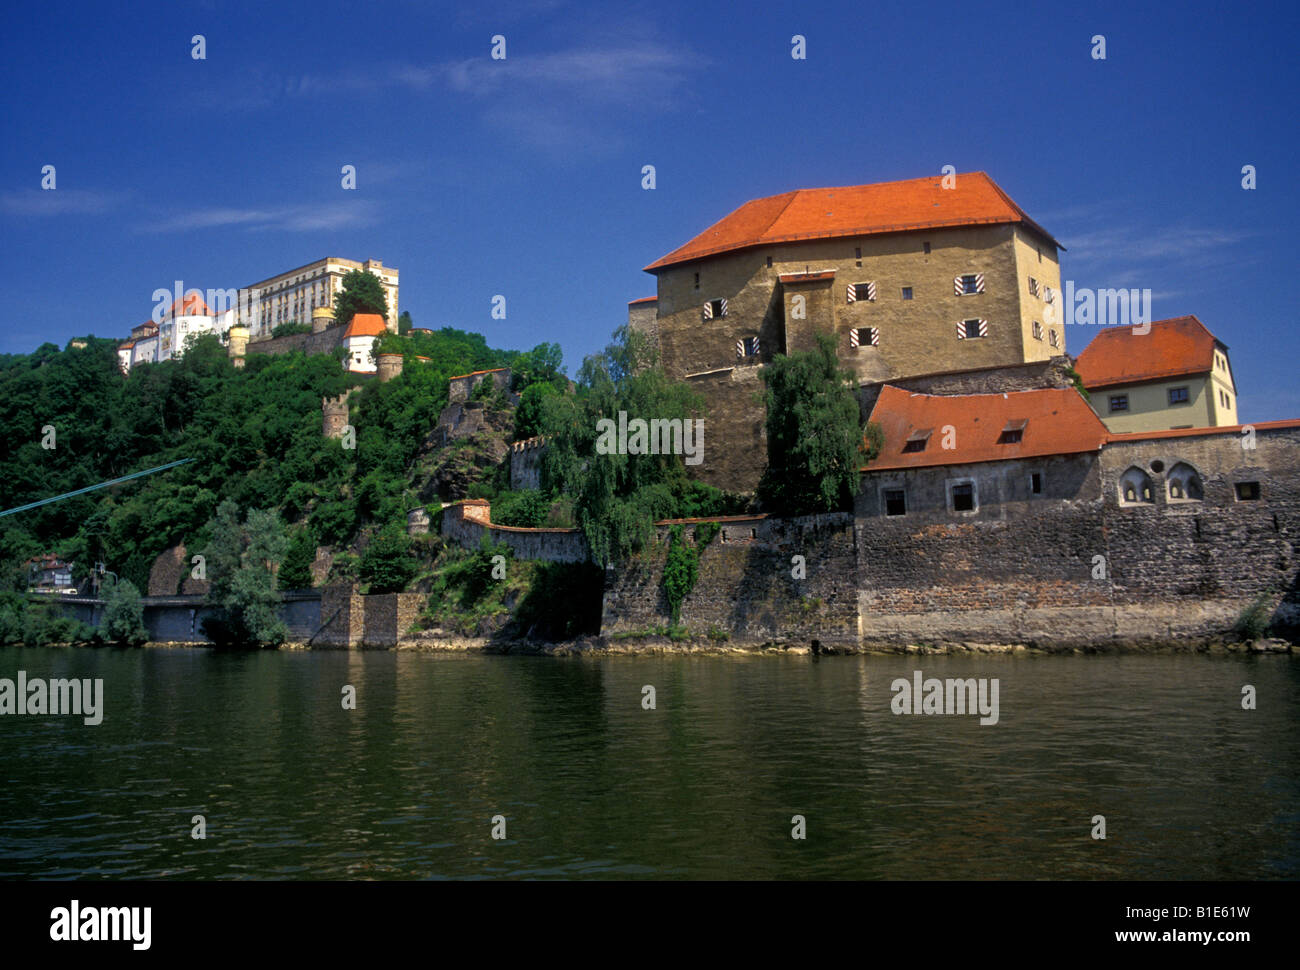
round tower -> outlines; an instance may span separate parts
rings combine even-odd
[[[319,333],[334,325],[336,321],[334,311],[328,307],[317,307],[312,312],[312,333]]]
[[[379,383],[384,383],[401,374],[403,369],[403,355],[394,353],[382,353],[375,356]]]
[[[228,334],[228,353],[236,368],[244,367],[247,347],[249,340],[249,328],[239,324],[230,326]]]
[[[419,507],[408,512],[407,519],[407,530],[409,536],[425,535],[430,532],[431,520],[425,508]]]
[[[343,437],[348,424],[349,413],[348,402],[348,394],[344,393],[337,398],[322,398],[322,405],[323,425],[322,429],[324,437],[338,439]]]

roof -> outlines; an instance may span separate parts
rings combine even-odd
[[[748,202],[683,245],[645,268],[648,273],[715,254],[756,246],[801,240],[848,237],[956,226],[1018,223],[1036,232],[1057,248],[1065,249],[1002,191],[985,172],[956,175],[954,188],[943,188],[943,176],[854,186],[797,190]]]
[[[185,316],[211,316],[211,312],[201,297],[196,293],[191,293],[186,295],[180,300],[173,302],[168,312],[169,317],[178,315]]]
[[[457,380],[484,374],[500,372],[509,370],[509,368],[501,367],[503,368],[498,368],[476,371],[465,374],[453,376],[448,380]]]
[[[658,302],[658,296],[648,296],[629,301],[629,306],[639,304]]]
[[[1226,352],[1227,348],[1193,315],[1152,322],[1148,333],[1138,333],[1133,327],[1113,327],[1102,329],[1078,356],[1075,367],[1087,389],[1172,378],[1210,372],[1213,368],[1216,345]]]
[[[1300,419],[1283,419],[1274,421],[1256,422],[1246,425],[1220,426],[1117,433],[1107,435],[1107,443],[1119,443],[1170,438],[1178,438],[1194,436],[1221,435],[1240,435],[1243,429],[1248,428],[1258,431],[1300,428]]]
[[[994,394],[947,396],[915,394],[887,384],[881,390],[870,419],[881,424],[885,441],[878,458],[862,468],[862,472],[971,463],[1098,451],[1108,437],[1108,430],[1075,388],[1052,388]],[[908,452],[902,450],[909,440],[927,440],[923,450]],[[999,443],[1004,432],[1020,430],[1020,441]],[[951,448],[944,448],[948,425],[952,427]]]
[[[354,315],[343,335],[345,339],[350,338],[370,336],[377,336],[388,331],[383,315],[371,313],[359,313]]]

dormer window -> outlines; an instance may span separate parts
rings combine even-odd
[[[923,452],[925,449],[933,429],[927,428],[914,430],[909,436],[904,445],[902,451],[905,453],[914,453]]]
[[[1027,420],[1010,420],[1003,429],[998,440],[999,444],[1021,443],[1023,436],[1023,432],[1027,424]]]

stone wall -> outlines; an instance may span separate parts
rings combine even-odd
[[[453,403],[464,402],[470,398],[474,389],[485,380],[491,380],[497,390],[508,391],[511,383],[512,372],[510,368],[501,368],[452,377],[449,382],[449,402]]]
[[[861,410],[864,417],[870,414],[883,386],[887,384],[915,393],[939,395],[960,395],[990,393],[1003,393],[1044,388],[1064,388],[1073,386],[1072,379],[1065,373],[1071,366],[1070,358],[1063,355],[1047,360],[972,370],[943,372],[864,383],[859,390]]]
[[[539,436],[514,442],[510,446],[510,486],[512,490],[540,489],[540,471],[542,458],[546,451],[545,438]]]
[[[814,640],[828,648],[855,649],[858,642],[856,563],[852,516],[842,513],[779,520],[762,517],[726,517],[716,520],[722,528],[712,542],[700,552],[698,582],[682,603],[680,621],[693,635],[723,634],[739,643],[788,642],[807,644]],[[673,522],[657,523],[655,543],[626,564],[607,570],[601,635],[634,634],[668,626],[670,617],[662,579]],[[805,578],[794,578],[793,556],[804,556]],[[686,540],[693,543],[698,519],[682,523]]]
[[[1296,543],[1300,530],[1300,427],[1260,426],[1253,451],[1243,449],[1239,432],[1166,432],[1157,436],[1111,440],[1099,454],[864,474],[856,508],[862,637],[867,645],[955,641],[1026,642],[1046,646],[1096,646],[1204,640],[1228,636],[1242,611],[1263,594],[1275,625],[1285,630],[1300,626]],[[1203,499],[1184,502],[1170,497],[1169,476],[1180,461],[1194,468],[1203,484]],[[1122,504],[1119,477],[1135,466],[1150,475],[1153,503]],[[965,476],[975,481],[980,506],[972,513],[957,513],[949,507],[947,484]],[[909,507],[905,516],[884,516],[881,490],[892,485],[906,487]],[[1259,482],[1260,500],[1242,502],[1236,495],[1237,482]],[[1036,470],[1043,476],[1043,494],[1030,494],[1027,477]]]
[[[467,549],[477,550],[484,535],[489,535],[493,542],[504,543],[509,546],[516,558],[542,560],[554,562],[588,562],[591,554],[580,530],[555,528],[535,529],[519,528],[492,524],[490,520],[490,504],[484,499],[467,499],[447,506],[443,509],[441,535]]]
[[[294,334],[277,337],[268,337],[250,341],[247,347],[247,354],[281,354],[297,351],[310,355],[329,354],[336,348],[343,346],[343,335],[346,328],[335,325],[319,332]]]

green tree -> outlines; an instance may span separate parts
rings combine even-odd
[[[217,608],[217,616],[204,620],[204,634],[219,645],[242,646],[276,646],[286,638],[287,630],[279,615],[280,598],[275,587],[274,570],[284,555],[287,543],[280,518],[274,512],[251,510],[243,527],[239,525],[237,504],[227,499],[219,507],[211,531],[211,539],[205,551],[206,565],[210,583],[209,599]]]
[[[398,333],[402,335],[408,334],[413,327],[413,321],[409,311],[403,311],[399,314],[398,323]]]
[[[815,349],[775,358],[762,372],[767,410],[768,465],[757,490],[764,507],[777,514],[798,515],[846,509],[851,505],[859,464],[860,416],[851,373],[840,368],[832,339],[822,334]]]
[[[101,638],[110,643],[138,645],[143,643],[149,638],[143,620],[143,603],[138,589],[131,581],[107,579],[103,588],[104,611],[100,629]]]
[[[600,454],[596,447],[601,419],[617,422],[620,410],[632,418],[688,421],[702,405],[701,399],[685,385],[669,379],[658,365],[646,336],[624,326],[615,331],[614,340],[603,352],[586,358],[579,372],[579,394],[546,396],[541,401],[540,431],[551,439],[541,465],[544,490],[572,497],[575,520],[583,531],[596,561],[603,565],[630,555],[652,538],[654,520],[674,516],[688,495],[703,496],[687,477],[682,455]],[[718,508],[702,510],[701,514],[725,514],[727,501],[718,493]]]
[[[542,430],[542,414],[543,400],[558,393],[554,385],[547,383],[535,383],[527,386],[520,396],[520,402],[515,411],[515,439],[520,440],[540,434]]]
[[[308,529],[300,528],[295,530],[290,538],[286,554],[277,576],[277,586],[281,589],[306,589],[313,586],[311,567],[315,560],[317,544],[316,539]]]
[[[368,584],[370,593],[390,593],[403,591],[415,572],[417,565],[410,555],[410,542],[408,537],[395,526],[390,526],[374,537],[363,552],[359,570],[360,578]]]
[[[345,326],[350,323],[356,313],[377,313],[387,319],[388,309],[386,294],[381,280],[369,271],[354,269],[343,277],[341,290],[335,295],[335,317],[338,324]]]

